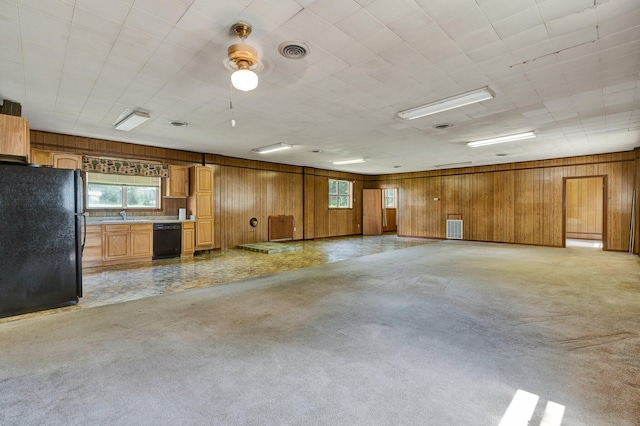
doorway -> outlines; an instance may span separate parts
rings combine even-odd
[[[363,190],[363,235],[380,235],[383,233],[390,233],[397,232],[397,216],[398,194],[397,188],[390,188],[388,189],[367,189]]]
[[[564,247],[588,247],[606,250],[606,176],[591,176],[589,177],[572,177],[564,179]]]
[[[383,210],[382,214],[383,226],[383,232],[397,232],[397,208],[398,192],[397,188],[382,189],[382,196]]]

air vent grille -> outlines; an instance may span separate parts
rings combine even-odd
[[[463,239],[463,220],[446,220],[446,239]]]
[[[278,48],[281,55],[286,58],[293,59],[301,59],[308,55],[309,51],[309,47],[305,43],[294,41],[289,41],[280,44]]]

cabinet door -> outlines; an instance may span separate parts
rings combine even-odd
[[[53,153],[53,168],[70,169],[74,170],[77,169],[82,169],[82,156],[80,155],[59,153]]]
[[[30,155],[30,142],[29,125],[27,120],[21,117],[0,114],[0,154],[19,156],[26,157]]]
[[[210,167],[204,166],[194,166],[195,176],[195,184],[194,182],[196,192],[213,192],[213,171]]]
[[[53,166],[52,153],[47,151],[36,149],[31,149],[31,153],[30,162],[36,164],[44,166]]]
[[[103,248],[104,246],[103,260],[112,260],[128,258],[130,253],[129,246],[129,231],[113,231],[111,232],[104,232],[103,237]]]
[[[196,222],[196,243],[195,250],[209,250],[213,248],[213,219],[197,219]]]
[[[189,194],[189,169],[185,166],[179,166],[169,165],[169,177],[166,181],[166,195],[172,197],[187,197]]]
[[[194,197],[196,197],[196,201],[197,217],[204,219],[211,219],[213,216],[213,206],[212,193],[199,193]]]
[[[194,222],[183,222],[182,227],[182,255],[185,256],[193,255],[194,251]]]
[[[151,257],[153,253],[153,229],[152,224],[138,224],[136,225],[131,225],[131,257]]]

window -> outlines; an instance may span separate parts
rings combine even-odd
[[[396,208],[396,189],[384,189],[383,192],[383,208]]]
[[[161,206],[161,177],[155,177],[95,173],[87,172],[86,177],[86,187],[87,208],[92,209],[159,209]]]
[[[352,208],[352,196],[353,182],[349,181],[329,179],[329,208],[346,208],[344,209]]]

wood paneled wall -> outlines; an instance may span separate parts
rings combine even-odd
[[[363,187],[363,176],[354,174],[309,168],[304,169],[304,208],[305,216],[304,239],[309,239],[361,234],[362,208],[361,196]],[[329,178],[353,181],[353,191],[355,195],[352,209],[328,209],[328,182]]]
[[[121,158],[140,159],[187,166],[205,164],[212,166],[214,173],[214,248],[231,248],[244,243],[268,241],[268,215],[294,215],[294,239],[332,237],[360,233],[359,227],[362,214],[359,197],[362,187],[362,177],[357,175],[266,162],[225,157],[220,155],[198,153],[67,135],[31,130],[32,148],[53,151]],[[328,178],[355,180],[356,201],[353,209],[337,211],[328,209]],[[163,209],[155,212],[141,212],[137,215],[178,215],[178,208],[186,207],[186,199],[165,199]],[[258,226],[254,228],[248,224],[252,217],[258,218]],[[314,237],[305,236],[305,229],[310,229]],[[96,213],[100,215],[119,214],[105,211]],[[314,190],[307,190],[310,185]]]
[[[567,177],[590,176],[606,176],[608,185],[606,234],[607,238],[606,245],[609,250],[628,250],[632,193],[636,171],[634,152],[619,153],[481,167],[369,177],[366,186],[384,188],[399,187],[398,226],[398,235],[435,238],[445,238],[445,226],[448,215],[461,215],[464,222],[464,239],[470,240],[556,246],[563,247],[563,180]]]
[[[361,233],[362,205],[360,197],[363,188],[398,188],[398,235],[445,238],[445,218],[450,214],[462,214],[465,239],[487,241],[561,246],[563,242],[563,179],[567,177],[605,175],[608,183],[606,234],[608,248],[612,250],[627,250],[629,238],[632,189],[637,188],[636,254],[640,248],[640,148],[629,152],[490,166],[377,176],[367,176],[234,158],[31,130],[31,147],[43,150],[160,161],[167,164],[189,165],[208,164],[214,168],[215,248],[229,248],[241,243],[267,239],[267,219],[268,215],[293,214],[296,222],[295,239],[312,239]],[[356,197],[353,210],[328,210],[328,178],[353,180]],[[157,214],[175,215],[183,200],[165,200],[165,209]],[[260,226],[249,230],[249,218],[256,216]]]
[[[219,233],[217,247],[227,248],[234,247],[239,244],[268,241],[268,217],[279,215],[292,215],[294,219],[294,239],[299,240],[303,238],[303,209],[302,190],[303,178],[302,174],[270,171],[238,167],[218,166],[220,172],[218,177],[220,200],[216,207],[216,213],[220,219]],[[258,226],[250,227],[249,220],[254,217],[258,219]]]

